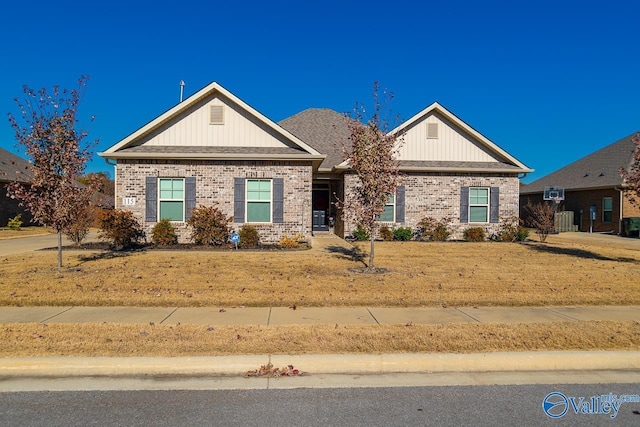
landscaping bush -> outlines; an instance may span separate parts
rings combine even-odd
[[[260,241],[259,231],[255,227],[248,225],[244,225],[239,231],[240,241],[238,246],[245,248],[254,248],[258,246]]]
[[[379,233],[381,238],[386,241],[390,241],[394,239],[394,234],[392,230],[387,226],[385,225],[380,228]]]
[[[88,236],[90,228],[95,225],[97,213],[96,214],[97,209],[94,205],[89,204],[73,212],[73,222],[64,230],[64,234],[76,245],[80,245],[83,240]]]
[[[278,243],[278,247],[285,249],[290,249],[295,248],[299,245],[299,241],[295,237],[282,236],[284,237],[281,237]]]
[[[393,237],[395,240],[402,241],[407,241],[411,239],[413,235],[412,229],[408,227],[399,227],[393,230]]]
[[[418,240],[435,241],[447,241],[451,235],[452,231],[450,226],[451,222],[451,218],[443,218],[438,221],[432,217],[426,217],[421,219],[417,226],[416,237]]]
[[[12,218],[11,217],[8,221],[7,227],[11,230],[20,230],[21,227],[23,223],[21,220],[21,214],[18,214]]]
[[[113,210],[104,210],[100,212],[100,229],[101,227],[100,237],[111,241],[116,250],[128,248],[132,246],[145,236],[140,224],[131,211],[127,211],[115,209]]]
[[[358,225],[356,229],[353,233],[353,236],[356,240],[361,241],[368,241],[370,238],[370,234],[360,225]]]
[[[210,245],[221,245],[227,242],[230,233],[229,224],[232,219],[225,216],[217,207],[213,206],[208,207],[202,205],[193,209],[191,217],[187,220],[187,224],[192,227],[191,239],[197,244]]]
[[[498,231],[495,235],[492,236],[492,240],[503,242],[509,242],[524,241],[528,236],[529,230],[521,225],[522,220],[516,216],[503,218]]]
[[[464,240],[470,242],[481,242],[485,240],[485,230],[481,227],[472,227],[464,230],[463,235]]]
[[[152,232],[152,240],[155,245],[164,246],[169,246],[173,245],[177,243],[177,237],[174,226],[171,224],[170,220],[165,218],[160,221],[153,227]]]

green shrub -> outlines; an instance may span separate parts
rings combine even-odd
[[[227,242],[230,232],[229,225],[231,218],[226,217],[216,206],[207,207],[202,205],[193,209],[191,217],[187,220],[187,224],[192,227],[191,239],[197,244],[210,245],[221,245]]]
[[[165,218],[160,221],[153,227],[152,232],[152,240],[155,245],[164,246],[169,246],[173,245],[177,243],[177,237],[174,226],[171,224],[170,220]]]
[[[416,236],[419,240],[434,241],[447,241],[451,235],[452,231],[450,226],[451,222],[451,218],[443,218],[438,221],[432,217],[426,217],[421,219],[417,226]]]
[[[101,227],[100,237],[111,241],[116,250],[132,247],[134,243],[138,243],[140,239],[145,237],[145,233],[142,229],[140,224],[130,211],[116,209],[112,210],[104,210],[100,212],[100,229]]]
[[[481,242],[485,240],[485,230],[481,227],[472,227],[464,230],[463,237],[465,241],[474,242]]]
[[[12,218],[11,217],[8,221],[7,227],[11,230],[20,230],[21,227],[23,223],[21,220],[21,214],[18,214]]]
[[[239,231],[240,241],[238,246],[245,248],[254,248],[258,246],[260,242],[260,238],[258,230],[254,227],[250,225],[244,225]]]
[[[395,240],[402,241],[407,241],[411,239],[413,235],[412,229],[408,227],[399,227],[393,230],[393,237]]]
[[[386,241],[390,241],[394,239],[394,234],[392,230],[387,226],[385,225],[380,228],[379,233],[381,238]]]
[[[368,231],[364,229],[361,225],[358,225],[355,231],[352,233],[354,238],[359,241],[366,241],[370,239],[370,235]]]

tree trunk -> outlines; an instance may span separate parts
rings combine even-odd
[[[58,268],[62,268],[62,231],[59,231],[58,234]]]
[[[368,267],[369,269],[373,269],[374,267],[374,236],[372,231],[370,239],[371,246],[370,244],[370,247],[369,263]]]

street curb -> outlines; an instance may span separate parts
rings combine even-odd
[[[640,370],[640,351],[545,351],[541,352],[517,352],[462,354],[390,354],[372,355],[368,354],[320,355],[254,355],[198,357],[46,357],[24,358],[0,358],[0,377],[77,377],[100,376],[209,376],[215,377],[241,376],[270,362],[278,369],[291,364],[297,369],[307,374],[344,374],[367,375],[395,373],[443,373],[549,371],[627,370]]]

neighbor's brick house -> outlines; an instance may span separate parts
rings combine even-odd
[[[276,124],[216,83],[212,83],[99,155],[116,161],[116,208],[132,210],[148,234],[160,218],[172,219],[182,242],[188,240],[189,230],[185,223],[194,206],[215,204],[232,219],[236,230],[246,224],[254,225],[259,231],[263,242],[274,242],[284,235],[328,231],[335,220],[335,233],[344,237],[352,232],[356,224],[343,224],[334,203],[337,198],[348,197],[354,186],[354,176],[342,159],[340,142],[348,139],[347,122],[343,115],[329,109],[308,109]],[[451,218],[455,229],[454,238],[460,238],[464,229],[470,226],[482,226],[489,234],[497,230],[500,218],[518,215],[519,175],[531,170],[435,102],[395,130],[404,132],[404,143],[399,156],[404,181],[391,199],[381,219],[389,225],[414,227],[425,216]]]
[[[25,224],[29,224],[32,218],[29,212],[19,205],[19,200],[10,198],[7,194],[7,187],[12,182],[19,182],[25,184],[29,183],[32,178],[32,173],[30,169],[30,164],[28,161],[0,148],[0,227],[7,226],[8,220],[21,213],[21,221]]]
[[[593,221],[592,232],[610,232],[620,234],[621,219],[629,217],[640,217],[640,206],[632,204],[629,198],[630,194],[624,183],[620,173],[622,167],[629,168],[635,148],[633,140],[634,133],[533,182],[520,188],[520,203],[521,209],[529,203],[542,203],[545,187],[562,187],[565,191],[565,200],[559,205],[559,210],[572,211],[574,216],[574,223],[579,231],[589,231],[591,227],[591,221],[589,214],[592,205],[596,210],[596,217]],[[521,216],[526,217],[527,213],[523,211]]]

